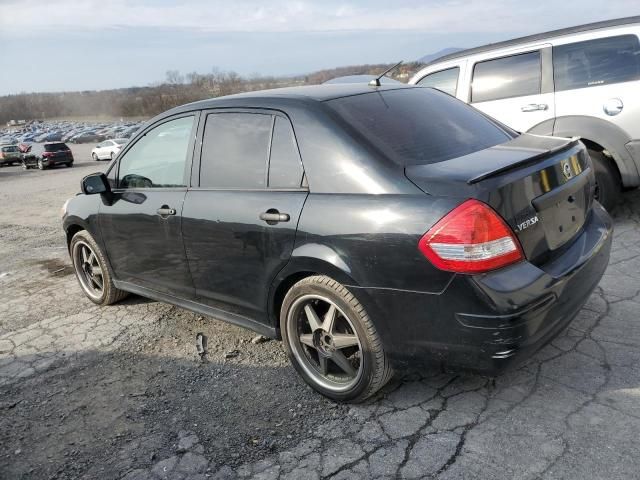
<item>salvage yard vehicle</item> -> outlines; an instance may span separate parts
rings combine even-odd
[[[192,103],[154,117],[133,137],[107,171],[83,178],[82,193],[65,202],[62,222],[75,272],[83,292],[96,304],[109,305],[122,299],[130,292],[221,319],[283,341],[294,367],[311,387],[336,401],[362,401],[388,382],[393,370],[425,359],[452,368],[468,368],[493,376],[533,353],[565,329],[597,285],[608,263],[612,236],[612,219],[594,198],[595,181],[592,163],[583,144],[576,140],[518,134],[458,100],[435,89],[397,85],[337,84],[254,92]]]
[[[621,188],[638,187],[640,181],[640,15],[557,30],[456,52],[434,60],[416,74],[408,83],[437,88],[459,98],[518,131],[564,137],[579,136],[588,149],[593,162],[597,183],[596,197],[609,210],[619,201]]]
[[[91,155],[93,160],[96,161],[105,159],[112,160],[115,158],[123,146],[127,143],[128,139],[121,138],[117,138],[112,140],[106,140],[99,144],[92,150]]]
[[[0,166],[17,164],[21,163],[22,157],[19,149],[17,145],[0,145]]]
[[[70,168],[73,164],[74,160],[72,152],[66,144],[61,142],[52,142],[43,144],[32,144],[27,152],[23,154],[23,159],[22,161],[24,169],[37,168],[41,170],[60,165],[64,165]]]

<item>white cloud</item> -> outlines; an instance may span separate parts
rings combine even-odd
[[[113,0],[108,2],[95,0],[21,0],[0,2],[0,32],[10,30],[27,33],[36,29],[58,27],[91,29],[110,26],[188,28],[219,32],[240,31],[283,32],[295,31],[400,30],[418,30],[432,33],[514,31],[528,33],[608,18],[627,16],[639,13],[637,0],[614,0],[604,3],[594,0],[566,0],[561,3],[548,0],[529,2],[505,0],[485,1],[477,0],[413,1],[409,0],[389,1],[350,1],[330,0],[320,1],[300,0],[296,1],[274,0],[268,2],[252,0],[239,1],[199,0],[186,3],[174,1]]]

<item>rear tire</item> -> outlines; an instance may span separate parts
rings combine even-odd
[[[42,162],[43,161],[39,159],[37,162],[37,166],[39,170],[44,170],[46,168]]]
[[[607,211],[611,211],[621,199],[621,182],[620,175],[610,159],[601,152],[589,150],[589,154],[591,158],[596,179],[596,190],[595,197],[603,206]]]
[[[361,402],[374,394],[388,382],[393,373],[376,329],[363,306],[347,288],[327,276],[312,276],[301,280],[292,287],[284,298],[280,315],[281,331],[286,350],[295,369],[312,388],[332,400],[343,402]]]
[[[81,288],[87,297],[96,304],[104,306],[115,303],[125,298],[129,293],[116,288],[113,282],[113,276],[106,259],[102,251],[89,232],[82,230],[74,235],[70,243],[70,254],[75,273]]]

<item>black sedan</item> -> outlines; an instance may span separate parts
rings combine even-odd
[[[149,121],[126,146],[106,173],[87,176],[82,183],[83,192],[66,203],[63,223],[73,264],[83,292],[94,302],[104,306],[118,301],[130,292],[174,304],[282,339],[295,368],[314,389],[335,400],[359,401],[373,394],[389,380],[393,370],[424,359],[454,368],[467,368],[493,375],[536,351],[566,327],[597,285],[608,263],[612,234],[611,218],[594,199],[594,170],[584,146],[576,140],[517,134],[450,96],[430,88],[344,84],[255,92],[189,104],[169,111]]]
[[[72,137],[70,141],[77,144],[84,143],[90,143],[104,141],[105,137],[95,132],[83,132]]]

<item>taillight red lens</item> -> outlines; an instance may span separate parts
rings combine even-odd
[[[512,230],[492,208],[478,200],[470,199],[461,204],[436,223],[420,240],[418,246],[422,253],[439,269],[460,273],[481,273],[506,266],[524,259],[521,247]]]

